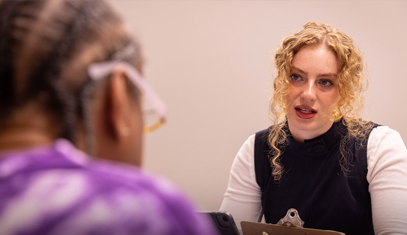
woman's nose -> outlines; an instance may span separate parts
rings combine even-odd
[[[312,80],[304,85],[304,90],[302,92],[301,97],[306,100],[309,101],[315,101],[316,97],[316,89],[317,89],[314,82]]]

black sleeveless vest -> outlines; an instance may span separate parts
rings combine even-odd
[[[283,127],[287,134],[288,144],[284,149],[284,153],[280,158],[285,172],[280,182],[275,182],[271,173],[270,163],[268,157],[270,150],[267,139],[270,128],[256,133],[255,144],[255,166],[256,180],[261,189],[261,201],[266,222],[275,224],[285,215],[288,209],[293,208],[297,209],[301,218],[305,222],[304,227],[310,228],[332,230],[343,232],[348,235],[355,234],[374,234],[372,220],[371,201],[366,178],[367,172],[367,139],[372,129],[379,125],[375,124],[367,133],[366,138],[362,143],[352,140],[348,142],[347,147],[349,154],[347,156],[349,172],[345,176],[338,162],[341,156],[340,147],[341,140],[347,132],[345,127],[340,120],[334,123],[332,127],[324,134],[316,138],[300,143],[294,140],[289,134],[288,126]]]

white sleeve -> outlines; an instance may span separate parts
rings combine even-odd
[[[219,211],[228,211],[233,217],[237,226],[240,228],[240,221],[257,221],[261,214],[261,191],[259,186],[256,181],[254,162],[254,147],[255,135],[251,135],[245,142],[238,152],[231,169],[228,187]]]
[[[407,234],[407,150],[399,133],[385,126],[379,126],[372,131],[369,137],[367,151],[367,159],[368,167],[367,180],[369,183],[369,189],[371,196],[374,229],[376,234],[380,235],[387,234]]]

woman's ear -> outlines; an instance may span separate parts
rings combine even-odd
[[[107,91],[106,114],[108,125],[110,126],[112,137],[118,140],[129,135],[131,126],[131,104],[128,95],[127,83],[126,78],[125,72],[118,66],[112,73],[107,85]]]
[[[131,92],[129,85],[129,81],[123,69],[119,66],[114,69],[109,78],[105,80],[99,94],[99,99],[95,99],[95,114],[94,118],[95,156],[100,158],[137,165],[141,165],[142,155],[142,132],[143,128],[142,119],[142,113],[135,97]]]

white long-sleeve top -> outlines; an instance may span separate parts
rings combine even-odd
[[[380,126],[372,130],[368,139],[367,152],[367,162],[368,170],[366,178],[369,184],[369,190],[371,197],[373,221],[375,234],[407,234],[407,149],[399,133],[386,126]],[[245,142],[238,152],[231,169],[228,187],[219,211],[227,211],[231,213],[240,228],[240,221],[257,221],[261,214],[262,209],[261,202],[261,191],[259,186],[256,181],[254,161],[254,147],[255,135],[251,135]]]

